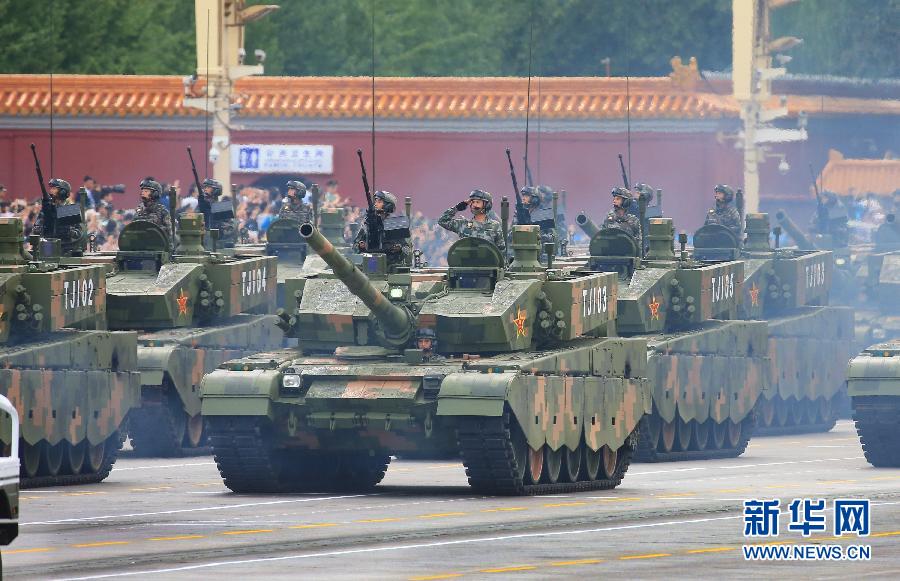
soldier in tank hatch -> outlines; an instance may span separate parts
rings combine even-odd
[[[613,198],[613,208],[608,214],[600,229],[619,229],[631,235],[635,240],[640,241],[641,237],[641,225],[637,216],[629,213],[628,208],[632,205],[633,197],[632,193],[628,189],[621,187],[617,187],[612,190],[611,194]]]
[[[292,180],[287,182],[287,196],[283,199],[281,208],[279,212],[279,218],[292,219],[301,223],[312,222],[313,211],[312,207],[303,201],[308,191],[305,186],[300,180]]]
[[[493,242],[504,253],[506,246],[500,222],[489,217],[492,206],[492,195],[488,192],[476,189],[470,193],[467,201],[462,201],[444,211],[438,220],[438,224],[444,228],[457,234],[461,237],[475,237]],[[471,220],[455,214],[467,208],[471,209],[473,216]]]
[[[53,235],[60,240],[63,248],[63,254],[70,255],[84,235],[85,229],[83,222],[76,225],[59,226]],[[48,181],[48,192],[53,201],[54,207],[65,206],[74,204],[70,198],[71,186],[66,180],[55,178]],[[47,235],[43,212],[39,212],[32,227],[31,234],[42,236]]]
[[[167,209],[160,201],[162,194],[162,186],[156,181],[152,179],[145,179],[140,182],[140,190],[141,204],[135,209],[134,216],[134,220],[143,220],[151,222],[160,227],[166,235],[170,245],[174,245],[174,230],[171,217]]]
[[[227,246],[233,246],[236,240],[236,235],[235,224],[233,215],[227,218],[217,218],[212,209],[212,204],[218,201],[223,191],[222,183],[214,179],[206,178],[201,185],[201,192],[198,198],[198,202],[197,207],[198,211],[204,215],[204,223],[208,229],[218,229],[219,233],[219,241]]]
[[[710,209],[707,214],[703,225],[718,224],[726,227],[734,233],[738,240],[741,240],[741,233],[742,227],[740,214],[733,204],[735,193],[728,185],[719,184],[714,188],[715,202],[715,208]]]
[[[412,255],[412,247],[409,238],[393,242],[382,248],[368,248],[368,228],[364,219],[360,224],[354,239],[353,249],[357,252],[383,253],[387,255],[389,264],[393,265],[400,264],[408,264]],[[397,199],[391,192],[378,190],[373,195],[373,204],[377,213],[383,220],[389,217],[396,211]]]

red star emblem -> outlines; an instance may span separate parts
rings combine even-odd
[[[187,315],[187,304],[189,297],[185,294],[182,288],[178,297],[176,297],[176,301],[178,306],[179,315]]]
[[[660,320],[659,310],[661,303],[657,301],[655,295],[651,297],[651,301],[648,306],[650,310],[651,316],[651,320]]]
[[[516,317],[511,320],[515,324],[517,336],[527,336],[527,330],[524,325],[525,325],[527,312],[517,307],[517,313]]]
[[[759,306],[759,297],[760,289],[754,282],[749,290],[751,301],[753,307]]]

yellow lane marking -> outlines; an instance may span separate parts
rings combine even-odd
[[[579,559],[581,560],[563,561],[550,563],[549,566],[569,566],[589,564],[596,564],[606,562],[601,559]]]
[[[71,545],[75,548],[86,548],[107,546],[118,545],[126,545],[131,543],[128,541],[108,541],[104,542],[100,542],[80,544]]]
[[[885,532],[870,534],[870,537],[879,537],[896,536],[900,535],[900,531],[893,531],[889,532]]]
[[[869,480],[876,481],[885,480],[889,480],[900,479],[900,476],[883,476],[881,477],[875,477],[869,478]]]
[[[42,498],[43,497],[37,496],[20,496],[19,498],[20,502],[22,500],[34,500]]]
[[[851,480],[853,479],[849,480],[835,480],[819,481],[818,484],[841,484],[854,483],[858,481],[856,480]]]
[[[290,526],[289,529],[306,529],[317,528],[338,526],[338,523],[316,523],[312,524],[309,524]]]
[[[736,550],[736,547],[717,547],[719,548],[696,549],[687,551],[688,554],[695,554],[710,553],[730,551]]]
[[[270,533],[275,531],[272,529],[260,529],[256,530],[248,530],[228,531],[220,533],[223,535],[244,535],[249,534]]]
[[[501,507],[499,508],[486,509],[479,511],[484,513],[501,512],[506,512],[517,511],[528,510],[527,507]]]
[[[410,581],[429,581],[445,579],[454,578],[464,576],[460,573],[448,573],[446,574],[442,574],[429,576],[413,577],[408,580]]]
[[[511,572],[533,570],[537,569],[537,566],[527,565],[529,566],[517,566],[501,568],[485,569],[480,570],[479,572],[486,573],[498,573]]]
[[[353,522],[360,523],[375,523],[392,522],[396,522],[404,519],[398,518],[383,518],[381,519],[372,519],[358,520]]]
[[[417,518],[437,518],[457,516],[462,516],[468,514],[464,512],[449,512],[447,513],[438,513],[423,515],[421,515]]]
[[[672,494],[659,495],[658,498],[676,498],[696,496],[696,493],[670,493]]]
[[[768,542],[750,543],[750,545],[762,546],[783,545],[794,544],[798,541],[788,540],[784,540],[782,541],[772,541]]]
[[[587,502],[564,502],[562,503],[552,503],[544,504],[543,506],[548,508],[559,507],[580,506],[588,504]]]
[[[54,548],[34,548],[30,549],[3,550],[2,553],[7,555],[12,554],[34,553],[43,552],[47,552],[55,550]]]
[[[132,492],[138,492],[155,491],[172,489],[172,486],[161,486],[159,487],[155,487],[133,488],[129,490]]]
[[[622,497],[624,498],[606,499],[600,499],[595,502],[602,503],[626,502],[633,501],[638,501],[642,499],[639,497]]]
[[[625,560],[648,559],[666,557],[673,556],[669,553],[657,553],[655,554],[635,555],[619,557],[619,560]]]
[[[766,489],[777,489],[790,488],[794,488],[802,486],[801,484],[795,484],[790,483],[786,484],[770,485],[763,487]]]
[[[722,489],[713,490],[713,492],[718,493],[734,493],[752,491],[753,489],[749,487],[744,487],[740,488],[736,488]]]
[[[62,494],[65,496],[86,496],[93,495],[106,494],[106,491],[84,491],[80,492],[71,492]]]
[[[186,540],[206,538],[205,535],[180,535],[181,536],[147,538],[148,541],[169,541]]]

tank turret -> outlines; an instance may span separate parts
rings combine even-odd
[[[388,347],[397,347],[406,344],[410,339],[414,330],[413,316],[409,310],[401,301],[408,298],[407,292],[401,287],[391,288],[388,295],[400,304],[394,304],[372,285],[366,276],[352,263],[324,236],[309,223],[300,226],[300,235],[305,238],[310,248],[314,251],[330,266],[333,273],[346,287],[357,298],[367,307],[378,322],[381,333],[376,333]]]

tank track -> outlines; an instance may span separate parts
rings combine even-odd
[[[733,458],[738,457],[744,453],[751,438],[754,434],[755,428],[755,414],[751,413],[742,420],[741,438],[737,446],[721,449],[692,450],[665,452],[658,449],[655,445],[651,445],[651,436],[648,415],[641,420],[639,427],[640,436],[639,443],[635,457],[635,461],[648,463]]]
[[[525,484],[521,476],[517,476],[517,464],[512,444],[511,420],[509,412],[500,417],[465,417],[460,419],[457,430],[459,447],[470,485],[479,493],[495,495],[526,495],[549,494],[611,489],[620,484],[630,464],[637,442],[636,432],[631,434],[619,452],[620,457],[613,477],[588,481],[530,484]]]
[[[181,402],[173,385],[168,385],[163,394],[164,401],[156,405],[143,405],[131,412],[130,435],[135,456],[144,457],[179,457],[203,455],[210,453],[211,449],[207,444],[194,447],[185,445],[186,439],[186,419]]]
[[[312,491],[365,490],[370,489],[383,479],[391,457],[385,454],[347,453],[324,455],[314,455],[301,451],[278,450],[274,448],[274,435],[267,420],[251,417],[208,417],[210,433],[209,437],[217,466],[226,486],[236,493],[270,493]]]
[[[782,426],[772,425],[768,426],[764,425],[762,417],[758,414],[756,426],[754,433],[755,436],[774,436],[809,433],[825,433],[832,430],[841,415],[840,410],[847,407],[847,399],[842,391],[831,398],[831,415],[830,419],[824,421],[806,422],[799,424],[793,424]],[[757,405],[762,404],[762,399],[760,399]]]
[[[900,397],[894,396],[857,396],[852,398],[852,403],[854,411],[853,417],[866,459],[871,464],[876,467],[900,467],[900,448],[898,444],[900,440]]]
[[[41,476],[27,477],[23,473],[20,477],[20,489],[27,489],[56,486],[67,486],[99,483],[108,477],[123,445],[125,438],[124,431],[118,431],[107,439],[104,459],[99,471],[93,473],[50,476]]]

